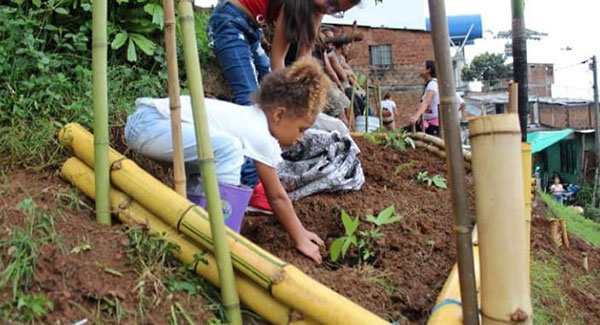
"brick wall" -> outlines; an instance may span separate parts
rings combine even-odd
[[[555,104],[539,103],[538,106],[540,118],[540,123],[557,128],[564,128],[587,129],[593,128],[595,120],[593,112],[588,105],[580,105],[568,106]]]
[[[349,58],[349,63],[356,73],[367,75],[371,81],[381,86],[382,96],[387,91],[392,92],[392,98],[397,104],[399,116],[396,116],[398,126],[405,124],[409,115],[414,111],[422,93],[424,81],[418,74],[423,68],[425,60],[434,58],[430,32],[398,29],[359,27],[357,32],[364,35],[364,41],[354,43]],[[369,45],[387,45],[391,45],[392,51],[392,66],[373,66],[370,64]],[[351,26],[337,26],[347,35],[351,34]]]

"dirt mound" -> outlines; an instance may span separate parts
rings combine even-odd
[[[376,146],[363,139],[356,139],[362,152],[360,157],[367,180],[362,190],[355,192],[315,195],[294,203],[297,214],[307,229],[314,231],[329,243],[344,233],[340,219],[340,213],[342,209],[351,215],[364,217],[368,213],[376,213],[393,204],[404,219],[400,222],[383,227],[384,237],[381,253],[373,264],[359,267],[342,266],[329,262],[317,266],[294,249],[293,243],[274,217],[252,216],[245,218],[242,234],[277,256],[297,266],[303,271],[336,291],[368,309],[387,319],[407,322],[424,323],[455,260],[455,248],[450,211],[450,194],[448,190],[416,183],[414,178],[418,172],[428,171],[430,176],[438,174],[447,178],[445,164],[442,159],[420,150],[399,151]],[[404,169],[397,176],[395,170],[398,165],[411,162],[414,166]],[[328,252],[322,251],[323,256],[328,256]]]

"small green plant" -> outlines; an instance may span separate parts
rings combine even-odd
[[[399,164],[395,169],[395,173],[396,175],[400,174],[403,170],[412,168],[413,167],[415,162],[413,161],[411,161],[407,163]]]
[[[392,205],[383,210],[376,216],[369,214],[365,216],[365,220],[373,225],[373,228],[358,231],[358,237],[356,234],[360,221],[359,216],[353,220],[343,209],[341,216],[342,221],[345,231],[345,235],[333,241],[330,247],[330,259],[335,262],[341,257],[344,259],[350,247],[356,247],[359,257],[363,263],[376,256],[375,245],[376,240],[384,236],[381,230],[382,226],[395,223],[403,219],[403,217],[395,213],[395,207]]]
[[[370,132],[365,134],[364,137],[366,140],[376,145],[381,145],[387,147],[392,147],[399,150],[404,151],[409,146],[415,150],[415,144],[412,138],[409,137],[409,133],[403,130],[395,130],[383,130],[383,132],[373,133]]]
[[[359,219],[357,216],[353,221],[350,217],[345,210],[342,210],[341,217],[345,232],[345,235],[333,241],[330,248],[330,256],[333,261],[337,261],[341,255],[342,258],[344,258],[349,248],[353,245],[355,246],[358,245],[357,238],[355,233],[358,228],[359,224]]]
[[[54,306],[52,302],[46,299],[46,297],[41,293],[34,296],[32,295],[23,295],[19,297],[17,304],[17,308],[21,315],[20,319],[27,321],[33,321],[40,318],[46,314],[54,308]]]
[[[438,174],[434,175],[433,177],[429,177],[428,171],[422,171],[417,174],[416,178],[416,182],[425,184],[429,186],[433,185],[439,188],[447,189],[447,182],[445,178]]]

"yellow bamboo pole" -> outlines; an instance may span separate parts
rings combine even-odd
[[[121,191],[110,187],[111,208],[117,215],[122,222],[129,224],[136,224],[143,225],[152,234],[157,235],[170,242],[177,244],[178,248],[172,251],[175,257],[184,263],[191,265],[194,261],[194,256],[203,256],[204,262],[196,263],[194,267],[197,274],[208,280],[215,286],[220,286],[216,261],[212,253],[199,248],[191,241],[183,235],[178,234],[145,208]],[[240,297],[243,303],[269,322],[275,324],[317,324],[309,320],[301,320],[290,323],[292,310],[276,300],[265,290],[242,275],[236,274],[236,285],[240,290]],[[61,175],[93,200],[95,198],[94,179],[93,170],[77,158],[72,157],[65,162],[61,170]]]
[[[427,324],[430,325],[463,325],[463,317],[461,305],[460,284],[458,274],[458,265],[455,263],[436,301],[436,304],[432,311]],[[475,228],[473,232],[473,247],[476,284],[479,293],[480,283],[480,274],[479,251],[477,237],[477,229]]]
[[[509,83],[509,96],[508,109],[508,113],[513,113],[517,114],[518,112],[518,83],[514,82],[510,82],[512,83]]]
[[[174,5],[173,0],[163,0],[164,20],[165,46],[168,76],[168,88],[173,149],[173,166],[174,188],[176,192],[185,197],[186,197],[186,181],[183,149],[181,125],[181,113],[179,77],[177,59],[175,22]]]
[[[523,180],[523,191],[525,206],[526,230],[526,239],[527,247],[526,245],[527,275],[528,283],[527,287],[530,291],[530,270],[531,248],[531,225],[532,203],[531,187],[532,181],[532,165],[531,144],[526,142],[522,142],[521,145]],[[516,84],[514,84],[513,88],[517,88]],[[516,95],[514,99],[516,105]]]
[[[470,137],[473,156],[472,168],[474,177],[477,224],[478,225],[481,275],[481,309],[483,324],[504,324],[508,323],[533,324],[532,309],[528,286],[526,229],[521,147],[521,135],[518,117],[515,113],[480,117],[469,121]]]
[[[351,107],[349,119],[349,131],[352,132],[354,131],[355,121],[354,104],[355,106],[355,85],[352,86],[351,99]]]
[[[287,264],[254,244],[239,234],[227,229],[227,239],[231,253],[234,267],[260,286],[268,289],[277,300],[301,312],[307,317],[317,322],[328,324],[347,324],[349,319],[358,324],[387,324],[387,322],[309,277],[292,265]],[[206,211],[186,200],[144,171],[133,162],[125,158],[112,149],[109,154],[113,169],[111,176],[113,184],[130,196],[169,225],[204,247],[212,251],[213,245],[208,218]],[[77,124],[68,124],[60,133],[61,142],[73,151],[75,155],[89,166],[93,166],[93,153],[90,149],[93,136]]]

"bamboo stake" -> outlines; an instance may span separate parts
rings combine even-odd
[[[552,240],[557,248],[561,246],[562,244],[561,240],[561,236],[559,233],[559,227],[560,221],[557,219],[551,219],[550,222],[551,222],[550,227],[550,235]]]
[[[365,132],[366,134],[369,130],[369,104],[370,106],[369,99],[370,83],[368,77],[366,80],[366,104],[364,113],[365,121]]]
[[[351,98],[351,105],[349,121],[349,131],[351,132],[355,131],[355,115],[354,111],[355,99],[355,92],[356,86],[353,85],[352,87]]]
[[[439,80],[441,99],[441,106],[444,118],[442,119],[446,152],[446,163],[449,173],[448,182],[452,200],[452,214],[454,218],[454,230],[456,234],[456,243],[464,325],[479,324],[479,314],[474,265],[474,255],[471,242],[474,223],[474,218],[470,215],[465,169],[460,132],[460,125],[456,111],[456,96],[453,66],[450,56],[448,28],[444,0],[429,0],[429,9],[431,20],[431,27],[435,59]]]
[[[96,0],[92,2],[92,71],[94,119],[94,139],[95,165],[98,166],[95,170],[96,186],[95,192],[99,194],[96,203],[96,221],[101,224],[106,225],[111,225],[109,194],[110,180],[108,154],[109,141],[108,122],[107,83],[107,0]]]
[[[378,107],[379,125],[380,129],[383,129],[383,117],[381,101],[381,94],[380,87],[378,84],[376,87],[376,106]]]
[[[562,240],[565,246],[569,249],[570,245],[568,237],[567,226],[566,219],[560,219],[561,230],[562,236]]]
[[[204,99],[204,92],[197,48],[192,1],[188,0],[181,0],[179,4],[184,50],[184,58],[191,94],[198,155],[202,179],[205,191],[212,235],[215,247],[215,252],[221,283],[222,302],[227,314],[229,323],[236,325],[242,324],[241,312],[238,297],[235,286],[233,268],[227,240],[219,190],[209,132]]]
[[[585,271],[589,271],[588,257],[588,253],[586,252],[582,252],[583,263],[583,267]]]
[[[186,181],[183,149],[181,125],[181,115],[179,75],[178,68],[176,46],[176,39],[174,5],[173,0],[163,0],[165,43],[165,47],[168,75],[168,87],[172,136],[173,150],[174,190],[186,198]]]
[[[510,82],[512,83],[509,83],[509,98],[508,109],[508,113],[512,113],[517,114],[518,112],[518,83],[514,82]]]
[[[479,247],[481,270],[481,311],[483,324],[504,324],[509,323],[532,324],[533,318],[527,267],[527,254],[525,206],[523,191],[522,160],[519,123],[517,114],[500,114],[475,118],[469,122],[470,135],[473,157],[473,170],[476,204],[477,226],[479,234]]]

